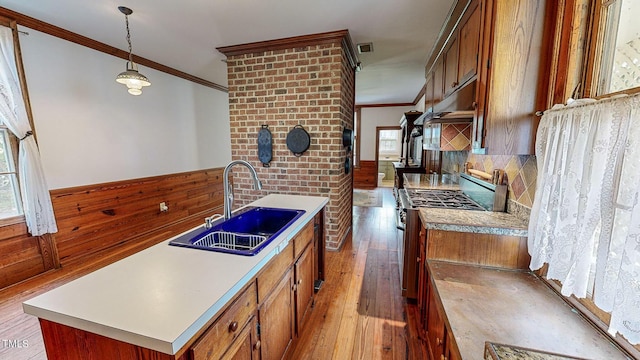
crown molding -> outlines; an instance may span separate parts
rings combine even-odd
[[[281,50],[307,46],[340,42],[345,51],[348,59],[352,68],[356,67],[358,63],[357,53],[354,45],[352,41],[348,30],[335,31],[270,40],[221,47],[215,48],[220,52],[228,57],[253,53],[260,53],[268,51]]]
[[[67,30],[0,6],[0,16],[13,20],[19,25],[65,40],[126,60],[128,60],[128,52]],[[209,81],[136,55],[133,55],[133,59],[138,65],[142,65],[189,81],[224,92],[228,92],[228,88],[224,86]]]

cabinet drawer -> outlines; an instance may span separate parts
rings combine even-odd
[[[291,241],[281,253],[275,256],[259,274],[257,278],[258,294],[258,302],[262,303],[273,289],[279,282],[286,270],[293,264],[294,254],[294,241]]]
[[[294,246],[295,254],[294,258],[298,258],[302,253],[308,244],[312,241],[314,234],[314,221],[309,221],[299,233],[295,236],[294,241]]]
[[[191,349],[192,359],[196,360],[203,359],[219,359],[240,333],[241,331],[254,315],[257,308],[257,289],[254,281],[225,311],[201,337]]]

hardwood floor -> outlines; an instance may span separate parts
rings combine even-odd
[[[395,226],[394,201],[391,188],[377,188],[383,195],[383,207],[353,207],[353,232],[352,241],[346,243],[340,251],[327,253],[326,281],[315,299],[314,306],[299,340],[289,352],[289,359],[426,359],[426,353],[418,337],[415,316],[415,306],[407,304],[400,294],[400,285],[396,247],[397,233]],[[76,267],[57,270],[0,291],[0,360],[46,359],[38,322],[36,318],[22,312],[22,301],[53,288],[130,254],[127,250],[118,254]]]
[[[415,305],[407,305],[401,294],[397,255],[397,233],[395,221],[395,201],[390,188],[377,188],[384,194],[383,207],[354,207],[353,230],[353,239],[337,252],[327,252],[327,277],[322,289],[316,296],[314,308],[304,332],[290,353],[289,359],[426,359],[426,352],[419,339],[415,317]]]

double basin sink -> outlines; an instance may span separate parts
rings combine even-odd
[[[301,216],[306,212],[304,210],[258,207],[246,207],[234,213],[232,217],[227,220],[215,222],[210,229],[198,228],[179,237],[169,242],[169,245],[248,256],[256,255],[274,239]]]

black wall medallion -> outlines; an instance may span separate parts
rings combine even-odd
[[[258,158],[262,163],[264,167],[269,167],[272,159],[272,135],[267,125],[262,125],[262,128],[258,132]]]

